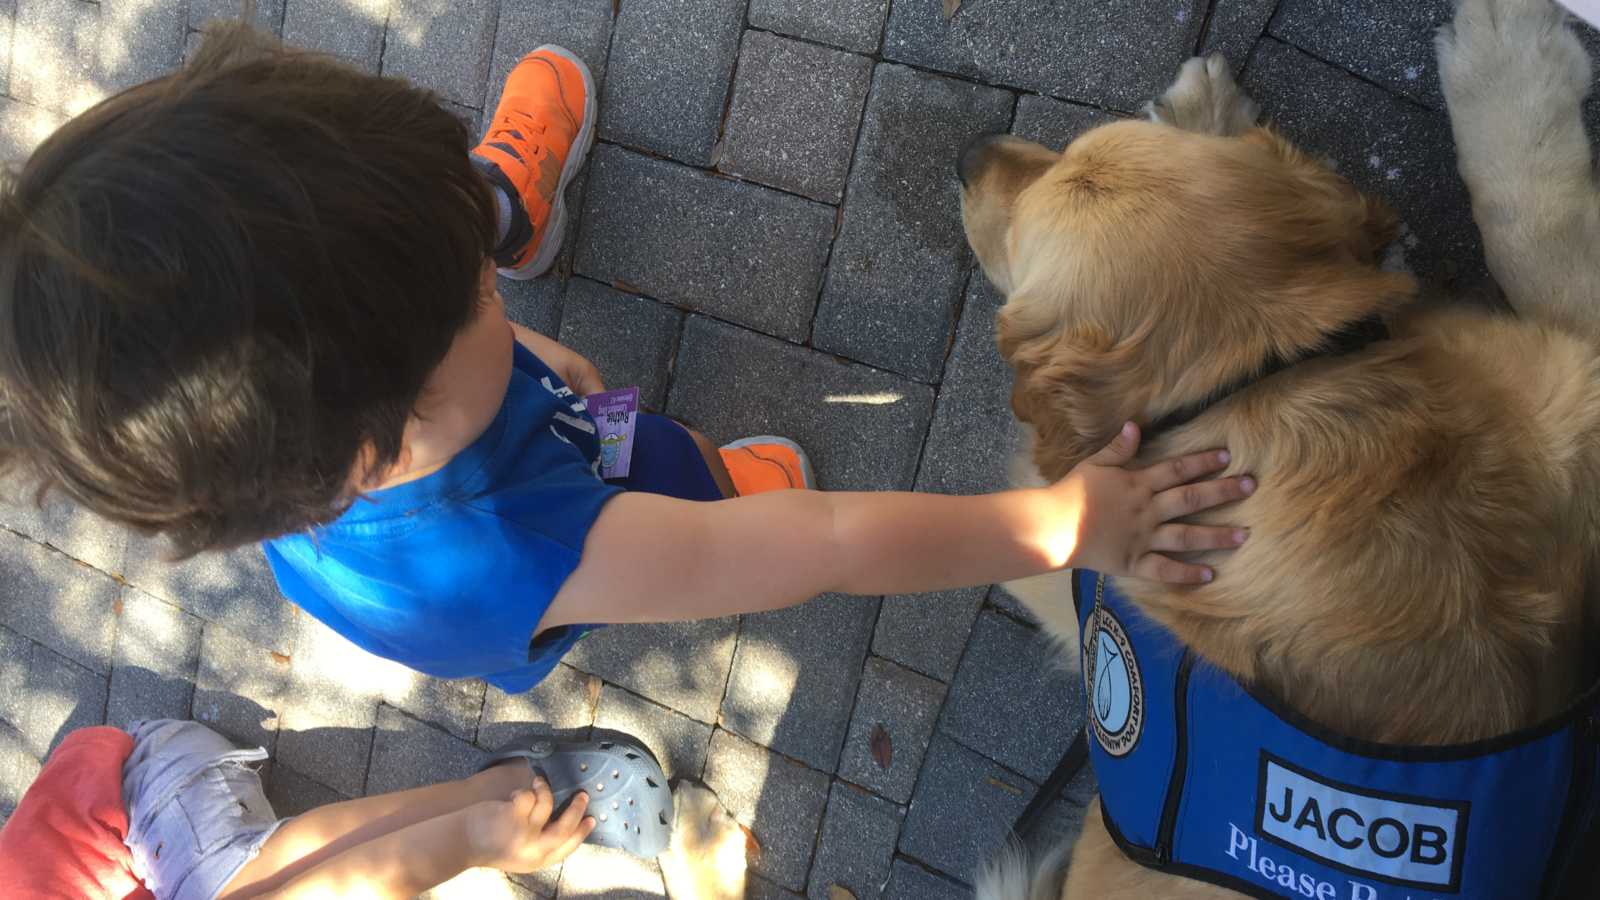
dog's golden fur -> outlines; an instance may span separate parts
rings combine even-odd
[[[1249,500],[1199,519],[1250,527],[1247,545],[1217,562],[1217,580],[1196,589],[1122,580],[1123,592],[1209,662],[1269,692],[1318,723],[1358,739],[1443,745],[1503,734],[1560,712],[1586,684],[1585,640],[1595,636],[1595,613],[1584,604],[1600,537],[1600,310],[1565,298],[1519,303],[1517,318],[1462,306],[1422,304],[1412,277],[1379,269],[1379,254],[1397,229],[1394,214],[1271,131],[1216,105],[1248,104],[1218,60],[1195,60],[1147,120],[1116,123],[1088,132],[1060,154],[1012,139],[987,143],[964,162],[964,219],[983,270],[1008,296],[997,326],[1001,351],[1015,369],[1014,411],[1037,434],[1032,457],[1044,477],[1056,479],[1111,439],[1123,420],[1151,422],[1258,371],[1266,359],[1313,350],[1342,327],[1378,313],[1392,337],[1348,356],[1315,358],[1245,387],[1141,450],[1146,459],[1226,445],[1233,454],[1232,471],[1256,473],[1261,487]],[[1062,897],[1237,897],[1224,889],[1143,870],[1113,846],[1095,806],[1068,871]],[[1075,623],[1064,593],[1036,612],[1075,649]],[[1516,222],[1528,243],[1549,222]]]

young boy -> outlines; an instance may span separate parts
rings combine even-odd
[[[267,43],[243,27],[215,28],[188,69],[117,95],[71,121],[40,147],[0,197],[0,454],[100,515],[169,537],[181,555],[261,541],[283,593],[313,616],[365,649],[440,678],[481,677],[512,693],[533,687],[588,628],[607,623],[685,620],[775,609],[824,593],[911,593],[1008,580],[1071,565],[1187,583],[1209,580],[1210,570],[1160,556],[1165,551],[1237,547],[1244,533],[1168,522],[1250,493],[1248,477],[1191,482],[1226,466],[1226,453],[1197,454],[1143,470],[1123,470],[1138,441],[1132,425],[1104,452],[1051,487],[970,497],[787,490],[814,487],[805,457],[786,441],[760,438],[718,451],[673,421],[642,416],[630,478],[609,484],[597,477],[598,442],[581,396],[602,387],[593,366],[572,351],[507,321],[494,276],[533,277],[550,265],[563,232],[562,193],[593,139],[595,91],[584,65],[561,48],[543,47],[516,66],[480,145],[424,91]]]
[[[159,720],[133,723],[127,731],[105,726],[80,729],[63,738],[0,833],[0,895],[13,900],[210,900],[214,898],[402,898],[414,896],[474,867],[526,874],[558,863],[580,845],[595,827],[588,794],[535,774],[519,756],[461,780],[325,805],[289,819],[277,819],[251,766],[265,758],[265,750],[241,750],[197,722]],[[607,754],[598,742],[580,743],[532,742],[541,765],[566,755],[589,761],[622,761],[622,753]],[[632,778],[614,783],[612,795],[636,786]],[[652,760],[647,771],[665,781]],[[608,797],[598,794],[603,817]]]

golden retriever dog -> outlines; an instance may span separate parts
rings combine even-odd
[[[674,786],[675,819],[671,843],[667,851],[657,857],[668,896],[672,900],[744,900],[746,895],[747,855],[748,842],[745,833],[710,789],[702,785],[684,782]]]
[[[1116,584],[1142,613],[1169,629],[1199,658],[1324,727],[1358,740],[1415,745],[1455,744],[1496,737],[1558,715],[1591,683],[1599,607],[1587,604],[1600,550],[1600,200],[1579,110],[1590,83],[1589,59],[1549,0],[1464,0],[1438,41],[1443,86],[1488,262],[1516,314],[1421,300],[1412,276],[1380,269],[1380,253],[1398,229],[1391,211],[1269,129],[1218,57],[1190,60],[1143,120],[1102,125],[1058,152],[1008,136],[979,140],[961,158],[964,225],[984,273],[1007,297],[996,327],[1001,350],[1015,371],[1013,411],[1032,433],[1031,461],[1043,478],[1056,479],[1109,441],[1126,419],[1149,425],[1183,409],[1200,413],[1146,441],[1143,459],[1227,446],[1233,471],[1260,477],[1254,496],[1197,520],[1248,526],[1252,537],[1233,555],[1214,555],[1216,581],[1190,589],[1124,579]],[[985,878],[979,895],[997,900],[1127,900],[1242,897],[1241,893],[1141,867],[1115,847],[1096,800],[1067,867],[1006,859]],[[1065,577],[1034,579],[1017,592],[1077,661],[1078,627]],[[1350,328],[1378,317],[1389,335],[1343,356],[1317,352]]]

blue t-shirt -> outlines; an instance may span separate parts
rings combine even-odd
[[[552,599],[578,564],[586,536],[605,502],[623,489],[603,482],[598,473],[599,444],[584,403],[538,357],[516,344],[511,381],[498,414],[481,436],[434,474],[364,496],[332,524],[267,542],[265,553],[283,594],[315,618],[365,650],[434,676],[446,678],[480,677],[508,692],[526,691],[543,678],[589,627],[571,626],[547,630],[533,640],[534,631]]]

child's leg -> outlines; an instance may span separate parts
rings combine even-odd
[[[465,779],[321,806],[287,821],[265,842],[258,855],[240,870],[220,897],[250,894],[278,886],[343,851],[426,820],[458,811],[481,801],[507,799],[514,791],[531,787],[533,775],[526,765],[505,763]]]
[[[769,437],[747,438],[718,449],[707,437],[670,418],[642,412],[637,418],[632,468],[628,477],[613,482],[629,490],[699,501],[723,499],[771,490],[814,487],[809,461],[797,445],[783,438]]]
[[[694,429],[683,426],[700,452],[707,468],[725,498],[737,497],[737,492],[720,452],[716,445],[705,436]]]

